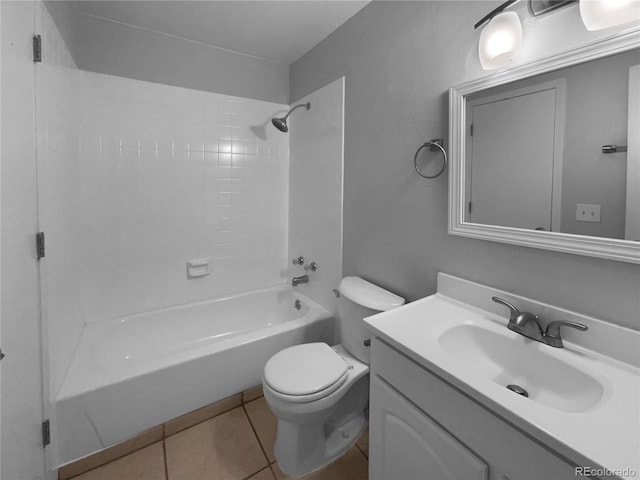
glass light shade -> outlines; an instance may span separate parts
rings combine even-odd
[[[519,52],[522,42],[522,27],[518,15],[514,12],[503,12],[493,18],[482,31],[480,35],[479,46],[479,56],[482,67],[486,70],[499,68],[509,63]]]
[[[591,31],[598,30],[631,22],[640,20],[640,0],[580,0],[579,6],[582,20],[586,28]]]

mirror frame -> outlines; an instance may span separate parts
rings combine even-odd
[[[450,157],[449,184],[449,234],[549,250],[633,263],[640,264],[640,242],[601,237],[595,237],[557,232],[544,232],[511,227],[480,224],[464,221],[465,169],[465,147],[466,97],[479,91],[507,83],[615,54],[640,47],[640,29],[635,28],[614,36],[598,40],[576,48],[504,71],[454,86],[449,91],[449,153]]]

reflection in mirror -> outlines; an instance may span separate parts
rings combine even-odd
[[[640,49],[634,49],[621,53],[475,92],[466,96],[463,221],[478,224],[557,232],[607,238],[640,241],[640,154],[637,150],[640,118]],[[602,148],[609,145],[629,147],[628,152],[623,148]]]

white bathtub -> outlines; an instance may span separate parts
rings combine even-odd
[[[324,308],[284,285],[217,299],[88,324],[84,328],[75,356],[56,399],[54,444],[57,448],[58,465],[62,465],[126,439],[156,425],[259,384],[264,363],[276,352],[288,346],[306,342],[323,341],[332,344],[334,331],[333,315]],[[300,310],[294,307],[296,300],[300,301]]]

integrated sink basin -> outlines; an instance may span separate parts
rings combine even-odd
[[[592,376],[550,355],[550,347],[533,341],[524,341],[505,329],[505,334],[472,324],[463,324],[446,330],[438,337],[438,345],[457,361],[461,362],[478,375],[491,380],[500,386],[516,385],[528,392],[528,400],[540,403],[549,407],[568,412],[580,412],[589,410],[603,398],[604,386]]]

